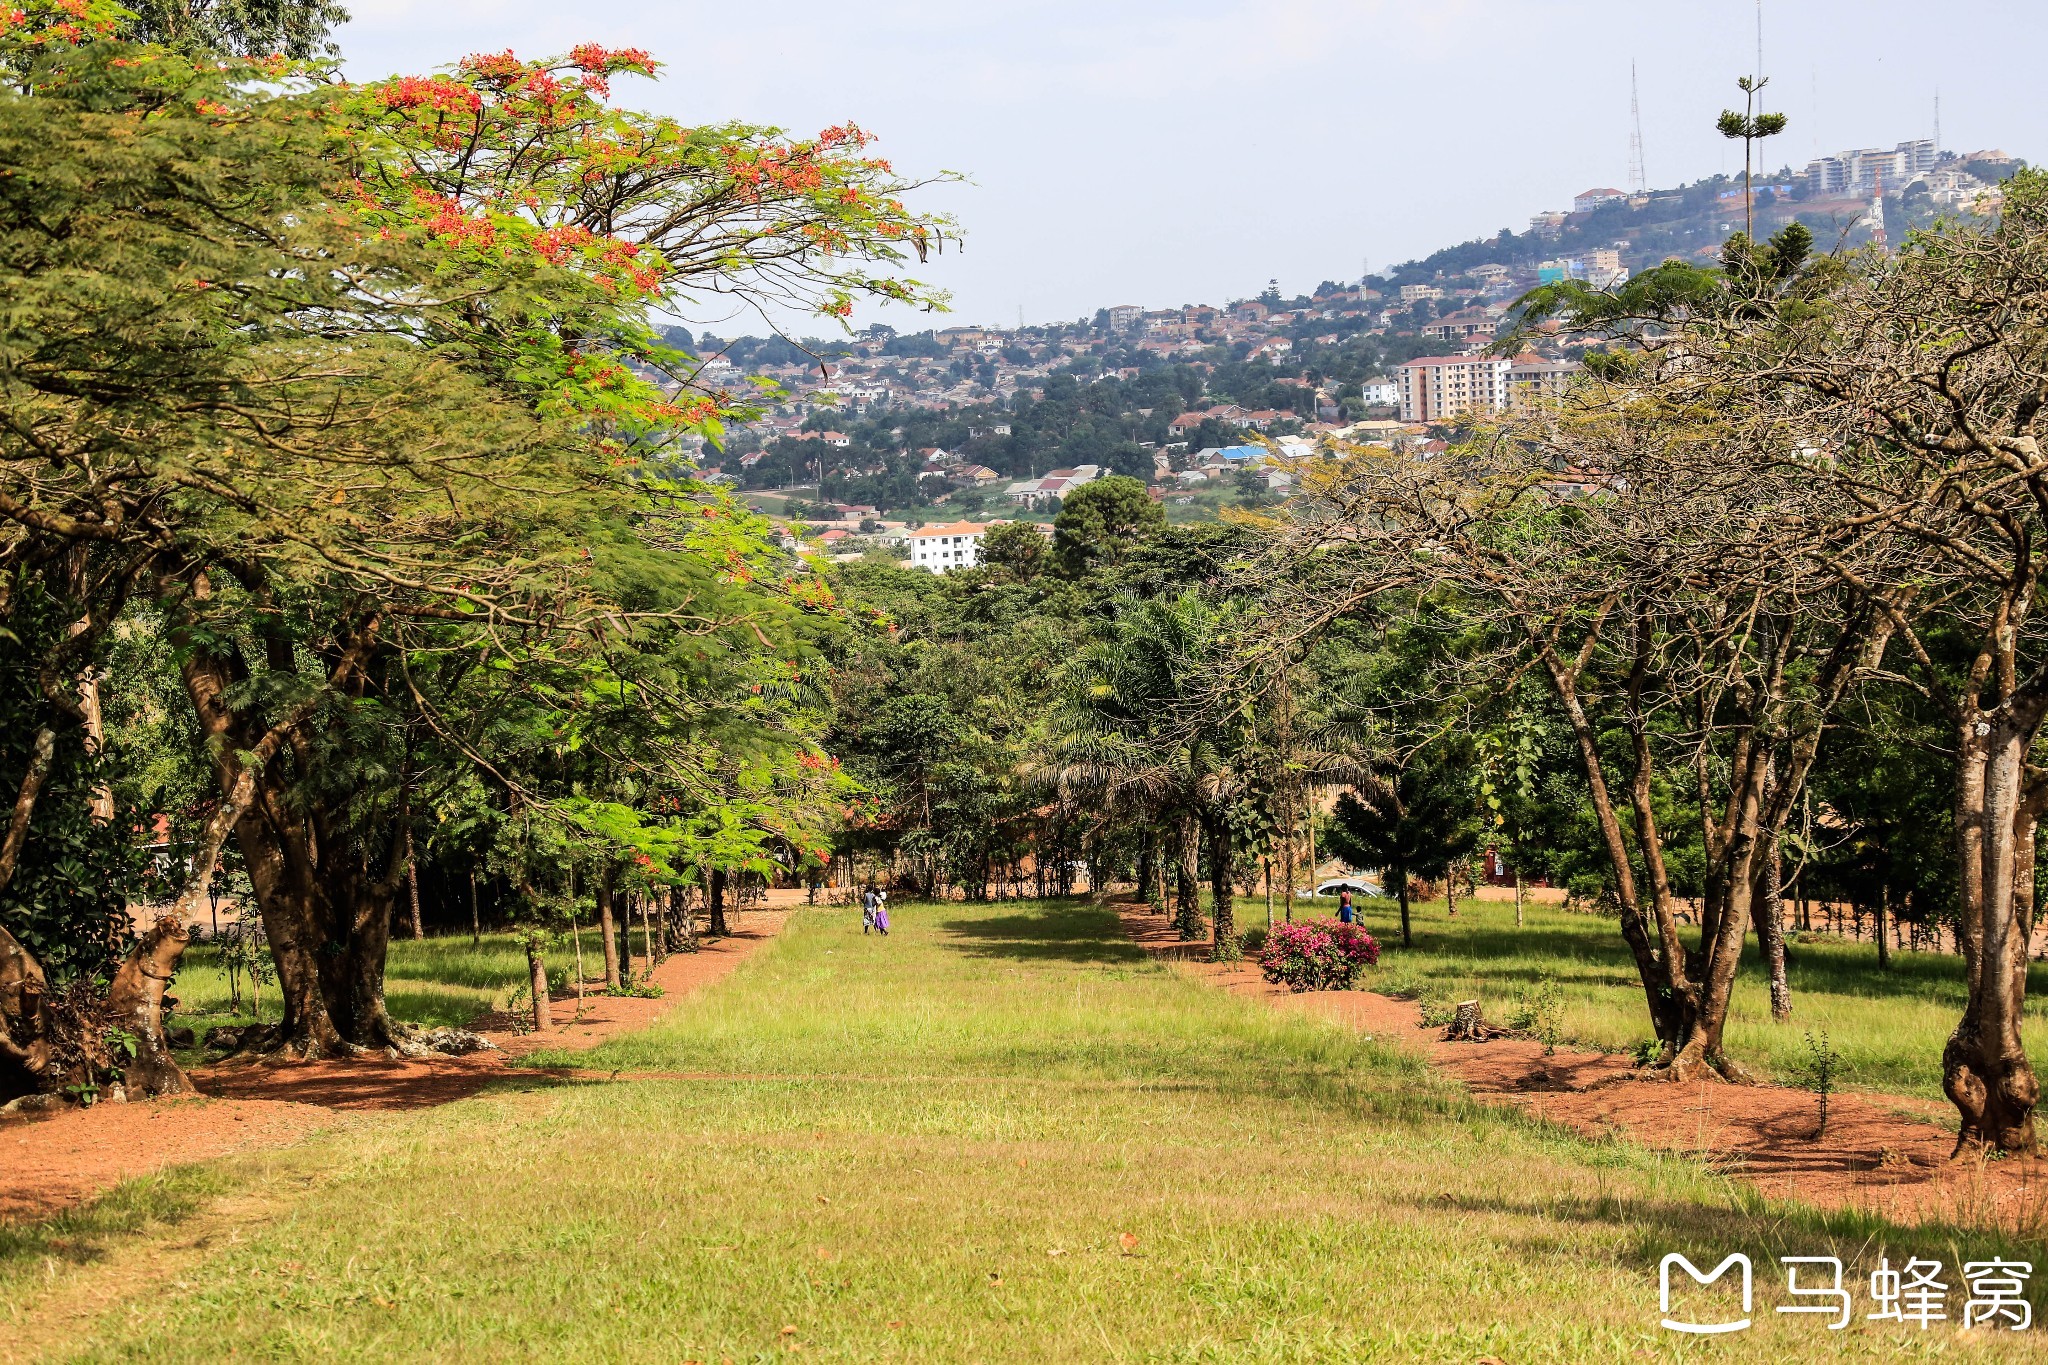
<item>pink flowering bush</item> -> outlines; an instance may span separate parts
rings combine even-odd
[[[1285,985],[1294,992],[1322,989],[1351,989],[1361,968],[1376,964],[1381,950],[1375,939],[1357,925],[1331,921],[1286,923],[1273,926],[1258,960],[1267,981]]]

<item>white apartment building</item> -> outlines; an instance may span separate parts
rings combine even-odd
[[[1399,384],[1391,380],[1369,379],[1361,383],[1361,400],[1368,405],[1390,406],[1400,403],[1401,391]]]
[[[1397,370],[1403,422],[1443,422],[1467,413],[1492,414],[1508,408],[1511,360],[1480,355],[1424,357],[1404,363]]]
[[[982,539],[992,524],[980,524],[963,521],[941,526],[927,527],[912,533],[908,538],[912,566],[941,574],[957,568],[978,567]]]
[[[1940,154],[1933,139],[1916,139],[1898,143],[1889,151],[1873,148],[1844,150],[1830,157],[1815,158],[1803,172],[1809,194],[1816,196],[1869,193],[1881,182],[1897,190],[1918,174],[1934,169],[1940,162]]]

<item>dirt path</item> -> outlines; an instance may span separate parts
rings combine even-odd
[[[1683,1087],[1631,1078],[1633,1067],[1618,1055],[1560,1050],[1547,1058],[1536,1041],[1501,1037],[1484,1043],[1448,1042],[1420,1025],[1420,1005],[1366,991],[1293,993],[1264,981],[1254,964],[1226,966],[1205,962],[1209,944],[1181,942],[1166,919],[1126,903],[1116,907],[1130,936],[1142,946],[1230,992],[1330,1019],[1422,1053],[1481,1098],[1505,1102],[1593,1137],[1622,1136],[1656,1148],[1697,1156],[1769,1194],[1830,1208],[1861,1207],[1903,1223],[1931,1220],[2008,1228],[2036,1235],[2048,1228],[2048,1160],[1949,1161],[1954,1135],[1928,1119],[1942,1108],[1914,1097],[1849,1094],[1833,1096],[1826,1136],[1815,1139],[1816,1100],[1809,1092],[1773,1085],[1747,1087],[1715,1082]]]
[[[555,996],[554,1015],[562,1024],[546,1035],[513,1032],[511,1019],[492,1020],[504,1027],[481,1030],[502,1050],[457,1057],[394,1060],[383,1057],[284,1065],[232,1061],[192,1072],[198,1095],[69,1111],[38,1121],[0,1125],[0,1222],[41,1219],[77,1204],[125,1179],[255,1149],[285,1145],[339,1121],[340,1112],[406,1110],[465,1098],[506,1075],[523,1074],[510,1063],[539,1050],[587,1050],[619,1034],[645,1027],[680,1001],[725,977],[787,922],[787,911],[775,908],[735,914],[729,938],[707,943],[699,953],[673,956],[655,970],[660,998],[609,997],[587,991],[580,1017],[572,990]]]

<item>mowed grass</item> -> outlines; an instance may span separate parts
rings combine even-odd
[[[1766,1205],[1696,1165],[1622,1144],[1592,1144],[1470,1101],[1404,1051],[1216,989],[1141,955],[1099,906],[899,906],[890,938],[863,937],[855,911],[806,911],[721,986],[681,1004],[653,1028],[572,1060],[612,1079],[568,1080],[539,1073],[476,1100],[374,1121],[230,1167],[246,1213],[196,1239],[172,1227],[108,1240],[112,1260],[0,1277],[0,1340],[85,1360],[352,1359],[1103,1361],[1631,1361],[1702,1354],[1658,1325],[1657,1262],[1674,1249],[1707,1266],[1735,1249],[1759,1259],[1757,1328],[1710,1345],[1715,1360],[1776,1361],[1955,1347],[1950,1327],[1921,1335],[1861,1320],[1844,1333],[1767,1311],[1784,1282],[1769,1255],[1934,1256],[1951,1265],[2014,1249],[1999,1239]],[[2034,1335],[1975,1336],[1971,1358],[2031,1359]]]

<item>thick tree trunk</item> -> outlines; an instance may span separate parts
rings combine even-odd
[[[1962,729],[1956,820],[1960,879],[1958,938],[1964,954],[1969,991],[1964,1013],[1943,1051],[1944,1089],[1960,1112],[1957,1153],[1979,1148],[2026,1152],[2034,1150],[2039,1083],[2025,1052],[2021,1032],[2027,977],[2027,928],[2031,927],[2032,847],[2041,794],[2026,790],[2026,759],[2039,724],[2038,705],[2025,715],[2009,705],[1992,712],[1967,714]],[[2029,885],[2023,900],[2018,882],[2024,865]],[[2021,837],[2029,844],[2027,857],[2020,856]]]
[[[4,926],[0,926],[0,1103],[42,1090],[51,1056],[52,1030],[46,973],[40,963]]]
[[[729,935],[725,906],[726,874],[723,869],[713,868],[709,878],[708,899],[709,931],[712,936],[722,938]]]
[[[404,869],[402,840],[390,836],[382,874],[371,875],[360,850],[352,858],[328,821],[325,807],[296,800],[272,756],[289,744],[293,764],[303,770],[314,762],[311,745],[301,733],[323,693],[314,692],[269,729],[227,700],[249,676],[238,651],[191,637],[191,617],[175,626],[172,639],[186,649],[180,670],[228,807],[239,809],[232,828],[244,856],[278,972],[284,1017],[268,1036],[273,1054],[290,1059],[346,1055],[363,1048],[405,1047],[385,1012],[382,985],[393,900]],[[335,664],[327,682],[330,691],[357,674],[378,637],[373,617]],[[292,668],[289,645],[271,640],[273,669]],[[193,583],[193,600],[204,601],[207,591],[202,578]]]
[[[191,1084],[166,1043],[163,1019],[163,999],[178,962],[191,937],[180,916],[168,914],[158,919],[136,944],[116,973],[110,988],[107,1007],[110,1020],[134,1039],[133,1056],[117,1056],[125,1089],[137,1098],[190,1092]]]
[[[622,988],[619,947],[614,917],[612,883],[612,874],[608,868],[600,878],[596,892],[596,906],[603,948],[604,977],[607,990],[616,991]]]
[[[1152,903],[1153,889],[1156,835],[1149,825],[1142,830],[1136,870],[1136,897],[1142,903]]]

